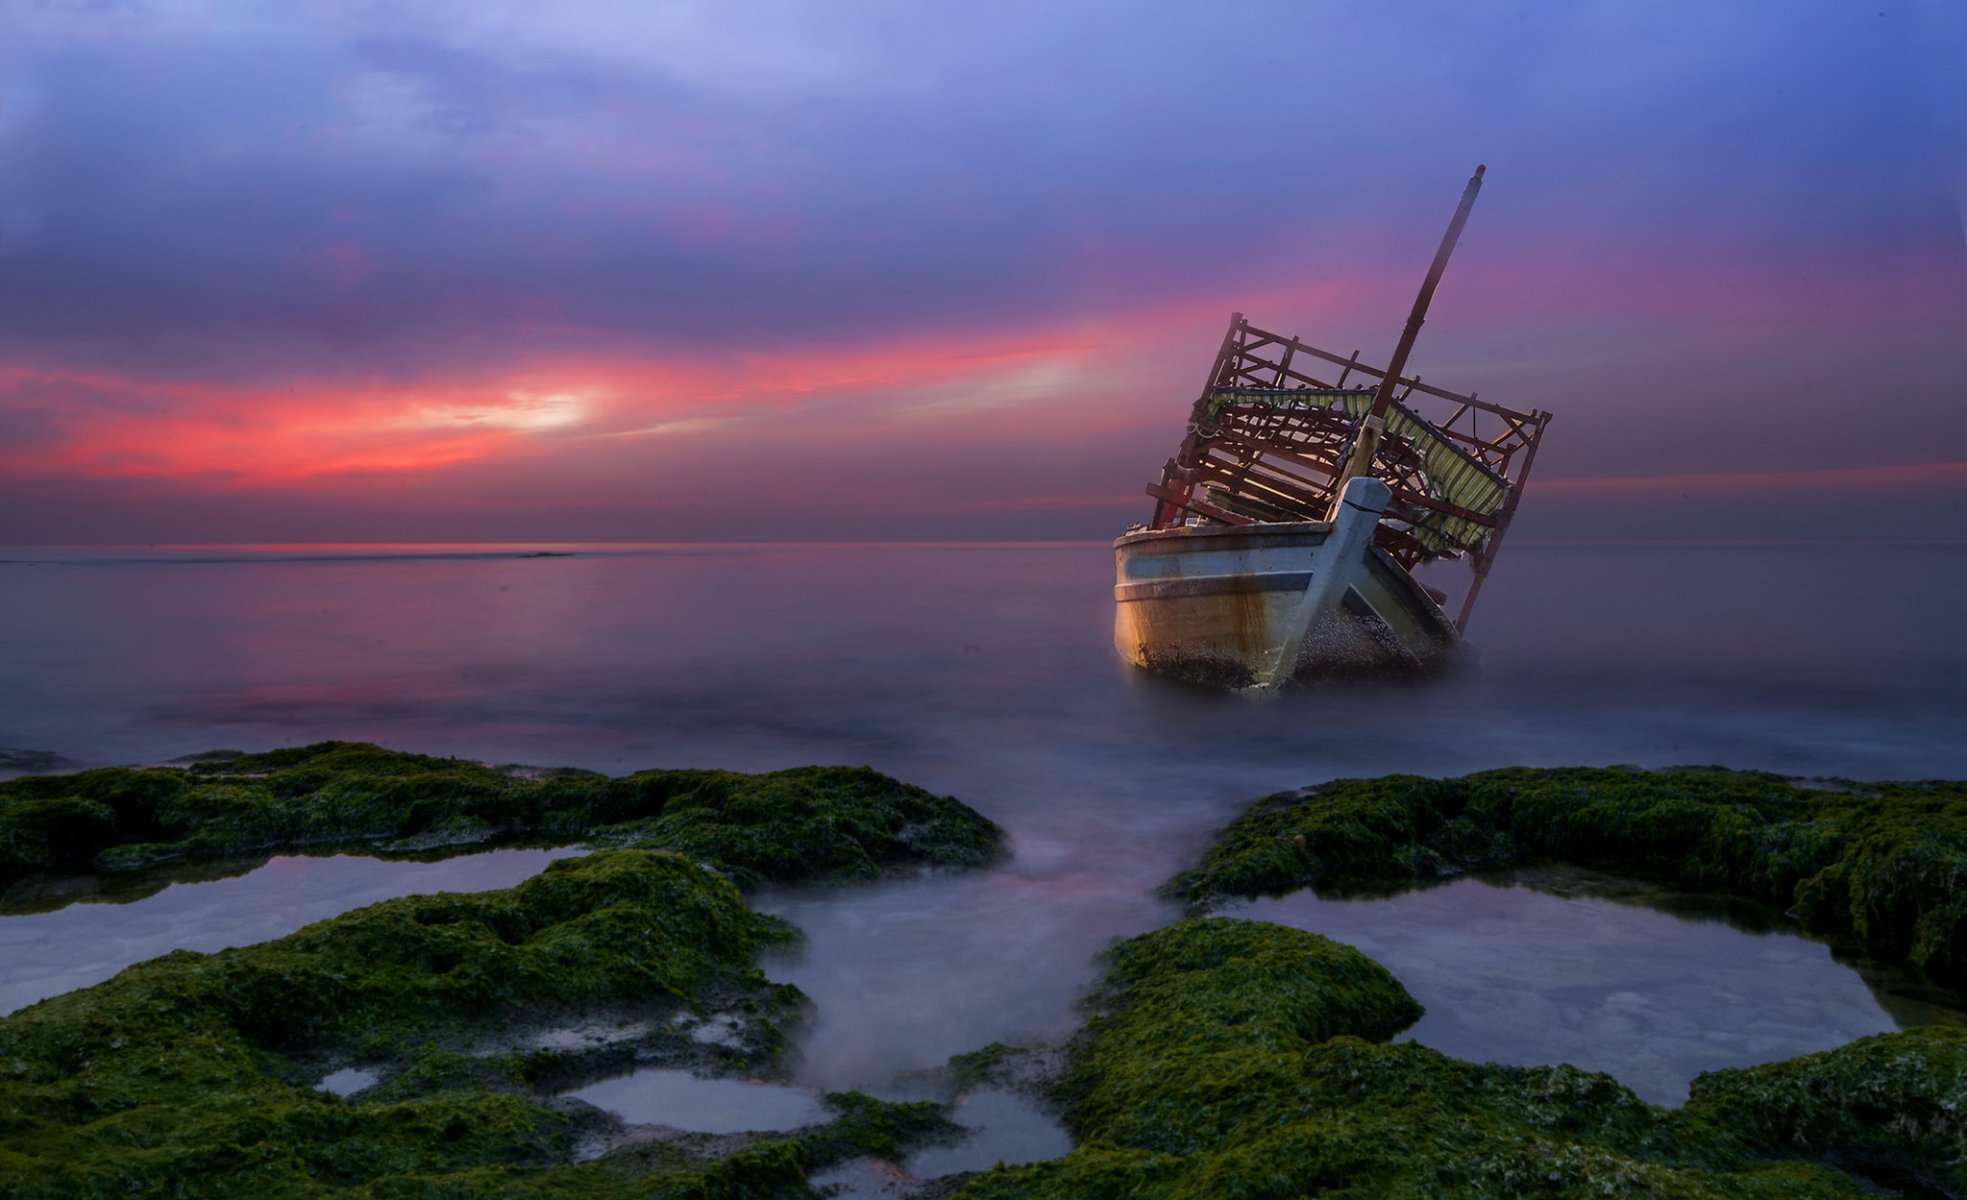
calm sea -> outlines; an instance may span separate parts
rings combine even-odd
[[[865,764],[968,802],[1008,828],[1016,852],[1007,867],[976,878],[766,895],[762,902],[808,929],[806,958],[781,970],[821,1001],[808,1070],[824,1082],[861,1080],[875,1066],[909,1066],[992,1039],[1062,1033],[1101,946],[1173,916],[1151,893],[1251,797],[1332,778],[1399,771],[1444,774],[1512,764],[1705,764],[1859,778],[1967,777],[1967,634],[1958,615],[1967,581],[1967,545],[1512,545],[1489,584],[1470,632],[1483,654],[1480,671],[1441,683],[1294,693],[1267,700],[1200,693],[1138,675],[1110,649],[1112,558],[1105,544],[325,547],[0,550],[0,746],[57,755],[70,766],[152,762],[215,748],[260,749],[338,737],[502,763],[567,764],[617,772],[659,765],[759,770],[814,762]]]
[[[1491,581],[1469,633],[1483,654],[1480,673],[1443,684],[1305,693],[1270,701],[1214,696],[1165,685],[1125,668],[1110,650],[1111,554],[1104,545],[1068,544],[323,547],[0,550],[0,746],[53,752],[82,765],[152,761],[219,747],[255,749],[328,738],[362,738],[416,751],[613,770],[683,764],[753,769],[816,762],[868,763],[1008,815],[1056,812],[1067,792],[1093,806],[1195,808],[1340,774],[1456,771],[1516,763],[1716,763],[1797,773],[1892,778],[1967,774],[1967,629],[1960,618],[1967,545],[1512,546]]]

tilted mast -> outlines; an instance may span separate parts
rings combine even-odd
[[[1456,211],[1433,259],[1397,346],[1376,391],[1369,409],[1361,423],[1353,448],[1334,486],[1334,503],[1352,478],[1369,472],[1385,430],[1385,416],[1442,275],[1466,223],[1480,189],[1486,166],[1479,164],[1467,184]]]
[[[1388,368],[1314,346],[1296,337],[1257,328],[1236,312],[1191,412],[1182,443],[1147,492],[1157,501],[1149,527],[1156,530],[1197,523],[1216,525],[1331,520],[1336,499],[1352,476],[1372,474],[1388,484],[1393,494],[1373,543],[1406,571],[1441,557],[1466,557],[1475,574],[1455,623],[1463,629],[1515,511],[1550,412],[1516,410],[1403,374],[1432,298],[1478,194],[1485,168],[1478,166],[1438,248]]]

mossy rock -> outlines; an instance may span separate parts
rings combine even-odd
[[[1910,1195],[1967,1195],[1967,1028],[1931,1026],[1865,1038],[1834,1050],[1767,1065],[1702,1074],[1693,1083],[1682,1117],[1691,1123],[1712,1120],[1737,1132],[1747,1143],[1768,1154],[1806,1155],[1849,1165],[1882,1184]]]
[[[816,878],[866,878],[898,870],[977,867],[1002,853],[1002,832],[968,807],[865,768],[809,767],[752,775],[721,771],[649,770],[618,777],[571,769],[520,772],[466,761],[395,752],[364,743],[329,742],[259,754],[212,756],[183,767],[102,769],[0,782],[0,886],[35,871],[126,871],[168,862],[353,845],[441,848],[459,852],[502,839],[597,840],[673,849],[710,863],[745,883]]]
[[[1356,950],[1319,935],[1260,922],[1195,919],[1123,943],[1111,953],[1112,967],[1097,994],[1082,1053],[1077,1054],[1059,1088],[1076,1133],[1083,1139],[1102,1138],[1157,1152],[1190,1154],[1219,1142],[1229,1129],[1260,1116],[1249,1107],[1265,1105],[1272,1072],[1291,1069],[1306,1046],[1343,1035],[1387,1036],[1420,1017],[1422,1009],[1386,969]],[[1148,1042],[1159,1048],[1151,1055],[1138,1052]]]
[[[1715,769],[1513,769],[1447,779],[1402,776],[1340,781],[1264,799],[1226,829],[1196,867],[1177,876],[1169,890],[1201,909],[1223,901],[1313,887],[1325,892],[1395,890],[1419,882],[1542,859],[1559,859],[1669,879],[1689,886],[1726,891],[1795,911],[1817,933],[1848,936],[1882,959],[1907,961],[1941,982],[1967,986],[1967,782],[1802,785],[1773,775]]]
[[[598,829],[604,836],[628,838],[632,844],[672,849],[715,864],[743,884],[811,878],[870,879],[899,871],[970,868],[986,865],[1002,853],[1002,832],[997,826],[954,799],[937,796],[865,768],[807,767],[754,776],[722,771],[645,772],[629,778],[645,789],[661,788],[664,802],[657,818]]]
[[[1262,922],[1209,917],[1143,935],[1119,946],[1058,1093],[1079,1144],[1062,1159],[984,1173],[957,1193],[966,1200],[1200,1200],[1207,1198],[1607,1196],[1709,1198],[1874,1197],[1883,1185],[1943,1196],[1967,1191],[1958,1113],[1967,1112],[1962,1030],[1924,1030],[1883,1036],[1794,1062],[1703,1076],[1685,1110],[1648,1106],[1611,1078],[1566,1066],[1522,1068],[1464,1063],[1417,1044],[1382,1040],[1420,1011],[1396,980],[1362,954],[1317,935]]]
[[[898,1154],[900,1145],[942,1128],[935,1106],[890,1104],[852,1094],[828,1098],[837,1119],[798,1134],[763,1139],[711,1159],[657,1146],[628,1147],[583,1164],[570,1161],[578,1135],[603,1117],[531,1092],[520,1073],[498,1082],[510,1055],[479,1061],[443,1047],[519,1020],[629,1007],[698,1007],[709,994],[746,996],[759,1012],[789,1014],[801,999],[795,989],[769,983],[754,965],[760,948],[792,936],[783,923],[750,910],[731,881],[676,853],[619,848],[559,862],[509,891],[404,898],[367,907],[265,944],[206,954],[181,951],[131,968],[101,985],[49,999],[0,1021],[0,1197],[198,1196],[431,1196],[760,1197],[798,1194],[812,1165],[851,1154]],[[343,1100],[309,1086],[321,1060],[407,1047],[406,1068],[361,1097]]]

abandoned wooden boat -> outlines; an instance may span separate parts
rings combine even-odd
[[[1141,667],[1201,684],[1257,689],[1359,674],[1436,673],[1459,659],[1470,613],[1516,510],[1550,413],[1506,408],[1402,374],[1425,312],[1481,185],[1479,166],[1440,245],[1393,357],[1384,370],[1257,327],[1235,313],[1177,452],[1147,492],[1157,500],[1152,519],[1116,539],[1115,642],[1120,653]],[[1417,566],[1449,557],[1467,560],[1474,575],[1452,621],[1442,607],[1449,597],[1413,577]]]

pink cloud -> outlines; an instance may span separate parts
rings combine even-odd
[[[772,351],[723,359],[551,358],[493,374],[355,383],[298,379],[281,388],[242,388],[191,382],[160,382],[103,371],[0,362],[0,412],[34,410],[49,416],[54,435],[0,447],[0,466],[22,476],[141,477],[246,486],[354,480],[380,474],[422,474],[523,452],[527,447],[593,436],[707,430],[735,418],[796,408],[825,397],[853,397],[906,387],[947,383],[1077,353],[1081,347],[1070,334],[1038,334],[979,342],[950,338],[920,338],[873,346]]]

